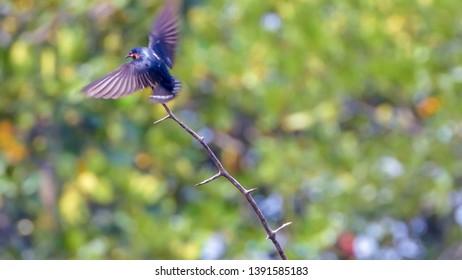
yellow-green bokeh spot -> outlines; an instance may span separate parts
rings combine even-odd
[[[151,175],[131,174],[129,184],[128,191],[131,195],[133,197],[143,202],[148,203],[154,203],[160,199],[165,193],[166,189],[164,184],[160,182],[155,176]]]
[[[10,62],[15,72],[19,74],[26,74],[31,71],[35,63],[30,45],[22,40],[18,40],[11,46],[10,51]]]
[[[112,202],[114,195],[107,178],[100,180],[95,174],[88,172],[83,172],[78,176],[77,181],[77,186],[81,193],[88,196],[96,202],[104,204]]]
[[[63,192],[59,201],[59,211],[64,222],[71,225],[75,225],[83,223],[88,220],[89,214],[85,199],[81,192],[78,189],[75,184],[69,183],[64,186]]]

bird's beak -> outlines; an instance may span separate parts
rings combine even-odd
[[[133,57],[133,55],[134,54],[131,53],[127,54],[125,58]]]

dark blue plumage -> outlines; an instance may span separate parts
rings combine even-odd
[[[176,48],[179,34],[178,25],[178,5],[171,3],[166,4],[153,26],[149,36],[149,43],[148,47],[138,47],[131,49],[126,57],[131,57],[132,61],[123,65],[116,70],[99,79],[91,83],[82,89],[83,93],[91,97],[108,99],[109,98],[119,98],[133,93],[147,87],[151,87],[153,91],[150,98],[153,102],[164,103],[173,99],[179,91],[181,86],[179,80],[170,74],[169,69],[173,67]]]

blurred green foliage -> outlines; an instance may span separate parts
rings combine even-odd
[[[462,144],[462,11],[459,0],[368,1],[280,0],[213,1],[185,0],[182,15],[182,36],[173,73],[183,82],[183,90],[170,107],[189,125],[206,137],[229,171],[248,188],[259,187],[254,196],[274,228],[287,220],[294,223],[278,235],[290,259],[348,258],[462,258]],[[195,141],[173,122],[151,125],[166,114],[161,106],[148,102],[149,90],[118,100],[95,100],[78,93],[83,86],[118,67],[131,47],[147,45],[147,34],[162,1],[101,0],[49,1],[18,0],[0,3],[0,259],[190,259],[209,258],[242,259],[278,258],[271,243],[265,239],[265,233],[240,193],[222,178],[198,189],[191,186],[215,173],[213,165]]]

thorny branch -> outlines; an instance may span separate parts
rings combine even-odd
[[[220,177],[224,177],[243,194],[258,217],[267,234],[267,239],[271,240],[282,260],[286,260],[287,257],[282,247],[276,238],[276,233],[292,223],[290,222],[284,224],[275,230],[271,229],[264,215],[251,195],[251,193],[257,189],[246,189],[232,176],[227,171],[208,145],[204,140],[204,138],[191,129],[174,114],[166,104],[162,104],[168,115],[153,123],[156,124],[168,119],[172,119],[201,144],[210,158],[218,169],[218,173],[207,179],[195,185],[197,186],[204,185]]]

